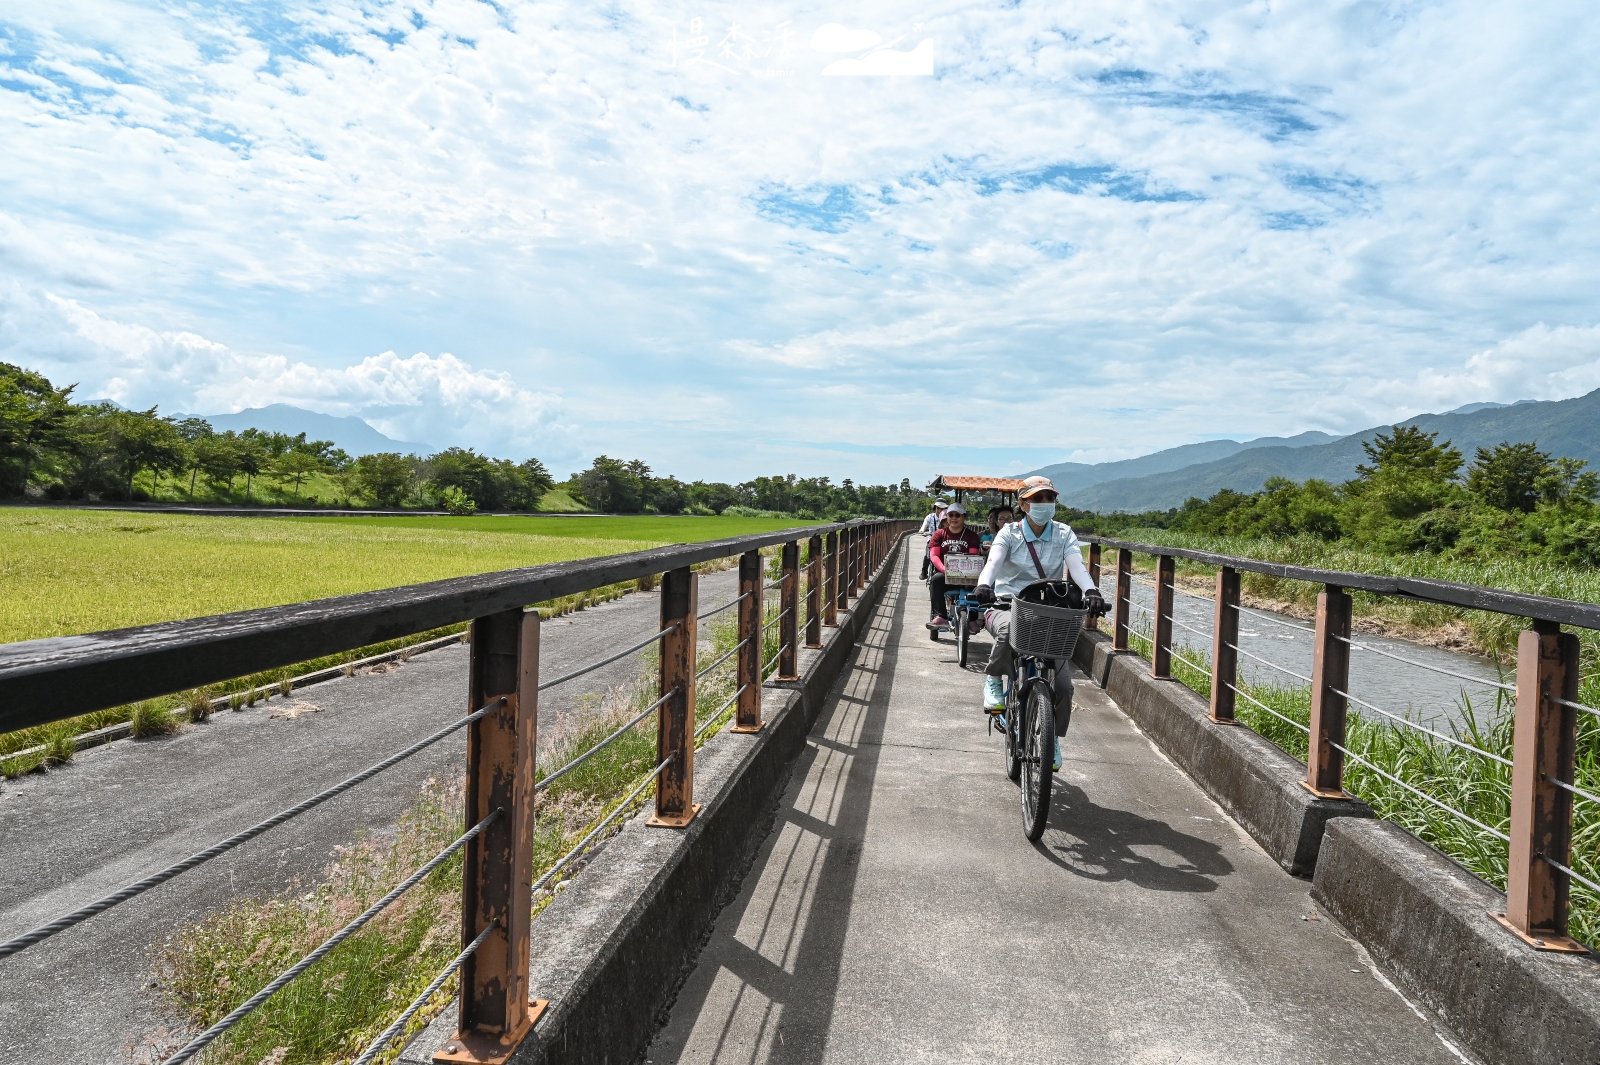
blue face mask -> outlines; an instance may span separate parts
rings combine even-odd
[[[1038,501],[1029,503],[1028,516],[1036,527],[1042,527],[1052,520],[1056,507],[1056,503]]]

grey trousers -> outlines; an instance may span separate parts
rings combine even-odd
[[[1010,611],[990,610],[985,614],[984,627],[993,639],[993,646],[985,671],[988,676],[1006,677],[1011,674],[1014,663],[1014,654],[1009,642],[1009,624],[1012,616]],[[1056,662],[1054,686],[1056,711],[1055,722],[1057,736],[1065,735],[1070,719],[1074,688],[1070,673],[1070,663]]]

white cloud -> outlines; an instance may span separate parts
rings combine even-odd
[[[400,439],[469,444],[499,456],[520,458],[532,453],[564,463],[577,459],[558,395],[524,390],[506,373],[478,369],[449,353],[400,357],[390,350],[343,367],[323,367],[273,354],[249,355],[189,332],[165,332],[106,318],[72,300],[14,285],[0,293],[0,360],[36,366],[59,383],[77,382],[80,400],[107,398],[138,409],[153,406],[190,413],[221,414],[281,402],[328,414],[361,416],[387,435]]]
[[[693,5],[271,2],[177,9],[115,0],[64,0],[0,15],[0,204],[0,293],[39,311],[9,354],[173,408],[207,395],[237,406],[311,394],[417,439],[476,443],[492,411],[578,423],[561,440],[576,453],[628,452],[684,476],[748,476],[793,459],[795,471],[852,475],[848,457],[783,450],[787,439],[923,445],[1028,432],[1027,444],[1130,454],[1210,436],[1356,430],[1425,406],[1593,388],[1587,362],[1541,363],[1594,328],[1600,239],[1591,217],[1600,29],[1577,5],[1271,5],[934,5],[919,28],[888,3],[783,11],[718,0]],[[933,77],[848,83],[820,75],[837,56],[882,45],[936,39],[940,62]],[[692,17],[704,18],[709,67],[680,51]],[[525,397],[560,396],[567,415]]]

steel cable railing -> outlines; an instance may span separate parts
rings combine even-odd
[[[762,630],[763,633],[782,620],[782,618],[790,612],[788,608],[786,608],[762,625]]]
[[[565,867],[598,836],[601,831],[631,805],[632,801],[650,785],[656,781],[660,774],[676,755],[670,755],[659,763],[651,773],[579,842],[564,855],[532,885],[531,892],[537,892]]]
[[[1165,619],[1177,627],[1205,639],[1211,639],[1213,634],[1196,628],[1178,620],[1170,615],[1165,615]]]
[[[1267,705],[1231,683],[1226,683],[1226,687],[1238,695],[1266,712],[1303,732],[1310,734],[1310,727],[1287,716]]]
[[[1538,852],[1536,856],[1573,879],[1585,885],[1595,892],[1600,893],[1600,884],[1578,873],[1542,852]]]
[[[0,958],[14,954],[125,901],[135,897],[238,846],[344,792],[453,733],[505,704],[506,699],[501,697],[390,757],[301,802],[177,863],[127,886],[112,894],[65,915],[38,929],[0,944]]]
[[[1437,799],[1375,765],[1370,761],[1335,742],[1329,741],[1329,746],[1374,772],[1439,808],[1491,834],[1509,844],[1510,838],[1507,834],[1489,826]]]
[[[731,708],[740,696],[750,687],[748,683],[742,686],[716,711],[709,717],[706,723],[696,730],[695,739],[697,740],[713,727],[725,712]]]
[[[732,648],[709,665],[696,674],[696,680],[702,678],[731,657],[749,642],[748,637],[739,642]]]
[[[1270,616],[1264,613],[1240,606],[1234,607],[1240,614],[1249,616],[1301,633],[1314,633],[1314,628],[1304,625],[1287,622]]]
[[[502,814],[498,808],[464,833],[431,860],[297,963],[198,1036],[165,1061],[163,1065],[181,1065],[236,1025],[273,995],[355,933],[439,866]]]
[[[721,606],[697,615],[697,620],[704,620],[722,612],[732,608],[744,600],[750,597],[751,593],[747,592],[741,594],[728,603]]]
[[[1600,807],[1600,797],[1566,782],[1560,780],[1548,774],[1544,774],[1544,779],[1553,785]]]
[[[417,998],[413,1000],[397,1019],[388,1026],[363,1052],[351,1065],[369,1065],[404,1029],[409,1022],[456,971],[482,944],[501,922],[497,919],[492,922],[462,951],[457,955]]]
[[[652,703],[631,720],[602,740],[552,773],[548,774],[534,785],[534,792],[543,791],[565,774],[577,768],[591,757],[607,747],[633,728],[668,700],[679,693],[682,689],[676,686]]]
[[[1436,673],[1471,682],[1490,688],[1496,688],[1514,693],[1516,686],[1459,673],[1402,656],[1365,644],[1357,643],[1350,639],[1336,635],[1335,638],[1355,649],[1372,653]]]
[[[1330,690],[1356,704],[1379,714],[1409,728],[1431,735],[1450,744],[1510,767],[1513,763],[1508,759],[1473,745],[1426,727],[1403,716],[1395,714],[1330,685]]]
[[[1552,697],[1552,701],[1560,705],[1583,711],[1595,716],[1600,717],[1600,709],[1595,709],[1584,704],[1557,697]]]
[[[1165,648],[1171,656],[1181,662],[1200,673],[1205,674],[1209,673],[1209,669],[1194,662],[1178,652],[1178,650],[1169,644]]]
[[[1245,650],[1232,643],[1225,645],[1237,653],[1275,670],[1300,680],[1309,685],[1314,683],[1312,679],[1304,676]]]
[[[552,680],[539,683],[537,691],[543,691],[584,675],[633,653],[669,635],[681,626],[681,622],[675,622],[665,629],[622,651]]]
[[[781,647],[778,652],[762,666],[761,675],[764,679],[768,674],[770,669],[778,663],[782,656],[783,651]]]

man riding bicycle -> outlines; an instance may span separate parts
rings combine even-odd
[[[1090,576],[1081,556],[1080,542],[1069,525],[1053,520],[1058,494],[1049,478],[1037,476],[1028,478],[1018,496],[1023,519],[1000,528],[991,545],[987,562],[979,577],[975,596],[980,602],[992,603],[997,595],[1014,595],[1037,580],[1062,579],[1066,573],[1083,592],[1086,607],[1095,612],[1104,612],[1104,600]],[[995,641],[985,673],[984,706],[987,711],[1004,711],[1004,678],[1012,673],[1013,653],[1009,637],[1010,611],[987,610],[984,625]],[[1058,737],[1069,721],[1073,687],[1067,663],[1061,663],[1055,671],[1056,723]],[[1056,770],[1061,762],[1059,741],[1055,753]]]
[[[931,539],[932,535],[940,528],[945,517],[948,504],[946,500],[940,498],[935,502],[933,511],[926,516],[921,527],[920,531],[923,536]],[[925,543],[925,551],[921,569],[920,579],[926,581],[929,576],[930,561],[928,551],[929,545]]]

